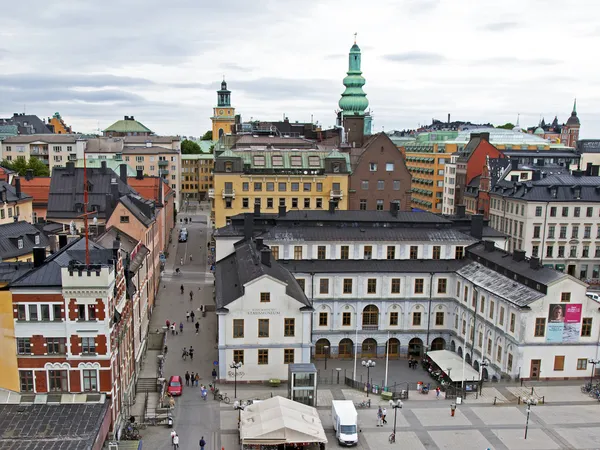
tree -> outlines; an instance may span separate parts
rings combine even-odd
[[[182,154],[198,154],[202,153],[200,146],[195,142],[193,141],[187,140],[183,140],[181,144],[181,148]]]
[[[28,169],[33,170],[33,176],[39,176],[46,177],[50,175],[50,172],[48,166],[35,157],[31,157],[28,162],[23,158],[19,158],[13,161],[3,160],[0,164],[1,166],[9,169],[14,171],[21,176],[25,176]]]
[[[498,126],[495,128],[502,129],[511,130],[516,126],[511,123],[506,123],[506,124]]]
[[[201,140],[213,140],[213,137],[212,130],[208,130],[202,137]]]
[[[209,153],[212,154],[214,153],[214,150],[215,146],[213,143],[209,149]]]

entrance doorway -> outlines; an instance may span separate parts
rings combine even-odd
[[[574,265],[568,265],[567,272],[569,275],[574,276],[575,276],[576,266]]]
[[[541,364],[541,360],[537,359],[538,360],[531,360],[530,371],[530,379],[535,380],[539,380]]]

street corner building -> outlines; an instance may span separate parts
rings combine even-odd
[[[311,317],[313,309],[302,288],[291,273],[272,257],[271,249],[263,245],[262,239],[248,239],[235,244],[233,252],[218,263],[216,269],[216,302],[218,321],[219,380],[233,381],[235,374],[229,367],[234,361],[244,364],[237,371],[237,382],[258,382],[269,379],[287,380],[289,363],[310,363],[311,345]]]

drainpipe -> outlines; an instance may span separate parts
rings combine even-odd
[[[474,345],[476,334],[476,321],[478,305],[479,291],[477,291],[477,294],[475,298],[475,301],[473,317],[474,321],[473,326],[473,336],[471,350],[471,364],[473,364],[474,360]]]
[[[540,265],[544,264],[543,263],[543,258],[545,245],[546,233],[546,225],[548,213],[548,210],[549,202],[546,202],[546,205],[544,219],[543,230],[541,250],[539,257],[540,257]],[[555,231],[556,233],[556,228]]]
[[[434,274],[434,273],[430,272],[429,294],[428,310],[427,321],[427,325],[426,346],[426,353],[429,349],[430,331],[431,313],[432,293],[433,278]]]

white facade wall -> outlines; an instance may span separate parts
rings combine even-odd
[[[459,157],[454,155],[450,157],[450,162],[446,163],[445,168],[442,213],[446,215],[451,215],[455,214],[455,205],[456,173],[456,161]]]

